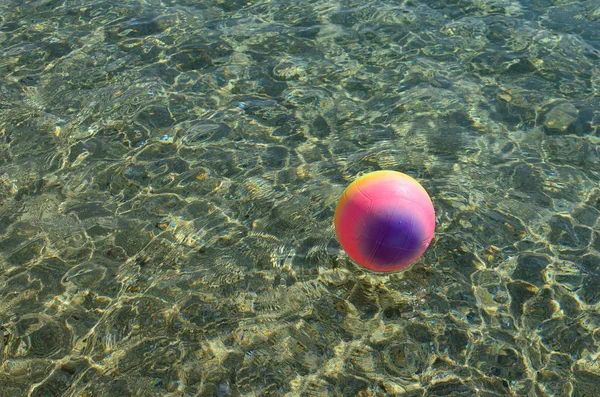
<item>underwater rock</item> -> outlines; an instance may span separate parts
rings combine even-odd
[[[566,135],[571,134],[582,135],[583,131],[581,124],[578,122],[579,116],[578,110],[572,103],[566,102],[553,103],[545,106],[545,113],[543,117],[543,130],[548,135]]]

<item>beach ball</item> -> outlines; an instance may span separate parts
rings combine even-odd
[[[335,230],[341,246],[351,258],[360,265],[373,271],[382,272],[390,272],[404,269],[413,263],[425,252],[433,237],[435,226],[435,214],[432,202],[427,192],[416,180],[405,174],[393,171],[376,171],[362,176],[348,186],[338,202],[334,218]]]

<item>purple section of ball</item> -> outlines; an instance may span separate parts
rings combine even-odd
[[[405,262],[414,258],[420,249],[423,238],[422,228],[418,221],[412,212],[405,209],[400,209],[369,218],[365,223],[361,239],[361,249],[364,254],[369,257],[371,262],[379,266],[390,266]]]

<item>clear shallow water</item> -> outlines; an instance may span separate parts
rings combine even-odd
[[[600,389],[600,294],[599,179],[600,10],[596,1],[471,1],[329,2],[177,1],[151,2],[15,1],[0,1],[0,296],[0,396],[597,396]],[[338,196],[357,175],[379,169],[395,169],[417,178],[431,194],[439,218],[436,238],[420,262],[404,273],[381,275],[366,273],[349,261],[335,241],[332,218]]]

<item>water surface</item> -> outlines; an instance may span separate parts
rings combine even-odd
[[[212,0],[116,1],[72,0],[21,1],[1,0],[0,5],[0,337],[0,396],[533,396],[595,397],[600,394],[600,145],[600,8],[596,0],[292,1]],[[334,206],[346,186],[362,173],[388,168],[415,176],[430,193],[437,212],[437,235],[424,257],[406,272],[386,275],[367,273],[352,263],[337,244],[333,228]]]

